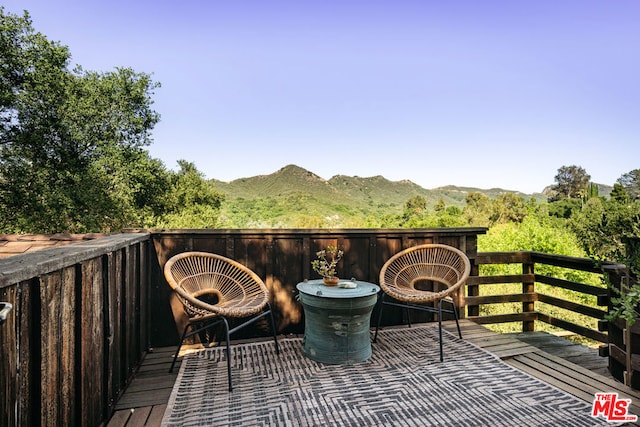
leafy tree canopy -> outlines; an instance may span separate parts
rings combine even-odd
[[[582,209],[572,216],[569,224],[583,246],[588,255],[596,259],[624,262],[626,261],[626,250],[625,239],[630,238],[640,237],[640,201],[629,203],[625,201],[621,202],[616,198],[607,201],[599,198],[594,198],[587,201]]]
[[[623,185],[617,183],[615,184],[614,184],[613,188],[610,194],[611,199],[619,203],[629,203],[630,199],[629,195],[623,186]]]
[[[552,194],[549,198],[550,203],[551,202],[564,199],[571,199],[585,197],[590,179],[591,177],[589,176],[584,168],[573,165],[571,166],[562,166],[555,177],[556,184],[552,187]]]
[[[23,16],[8,14],[0,6],[0,184],[0,231],[11,233],[36,232],[46,233],[63,231],[70,232],[110,231],[129,226],[140,226],[164,213],[169,208],[165,196],[172,186],[171,175],[160,161],[151,158],[144,147],[151,143],[151,132],[160,117],[151,107],[153,91],[160,86],[147,75],[123,67],[104,73],[84,71],[81,67],[69,70],[70,56],[68,48],[48,39],[33,28],[29,14],[25,12]]]
[[[635,169],[622,175],[617,181],[617,183],[623,186],[628,195],[631,200],[640,200],[640,169]]]

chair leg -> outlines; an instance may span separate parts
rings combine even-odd
[[[459,316],[455,303],[452,302],[454,301],[451,301],[452,309],[454,316],[458,333],[459,334],[459,338],[462,339],[461,328],[460,330],[459,320]]]
[[[228,321],[223,316],[222,321],[224,328],[226,344],[227,361],[228,377],[228,389],[230,393],[232,390],[231,370],[230,337]]]
[[[438,315],[439,333],[439,337],[440,357],[440,362],[443,362],[443,351],[442,330],[442,300],[441,298],[438,302]]]
[[[269,303],[267,303],[267,307],[268,307],[271,326],[272,334],[274,339],[276,354],[279,354],[279,349],[275,324],[273,313],[273,312]]]
[[[192,324],[188,323],[187,324],[184,329],[178,346],[176,351],[174,355],[172,363],[168,372],[172,373],[178,356],[182,345],[185,338],[188,330],[191,325]]]
[[[374,335],[373,342],[377,344],[377,338],[378,332],[381,322],[385,296],[386,295],[382,294],[379,299],[379,303],[378,301],[379,306],[378,317]]]

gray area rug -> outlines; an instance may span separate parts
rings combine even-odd
[[[205,426],[222,425],[245,426],[325,426],[581,426],[607,425],[604,421],[590,417],[591,405],[507,365],[491,354],[443,330],[445,361],[439,362],[437,325],[381,330],[370,360],[352,365],[326,365],[306,358],[302,353],[302,339],[294,338],[280,340],[280,356],[275,354],[273,342],[254,343],[231,346],[233,391],[228,393],[225,351],[220,346],[185,356],[163,420],[163,426]]]

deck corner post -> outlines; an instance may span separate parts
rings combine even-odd
[[[522,309],[525,320],[522,321],[522,332],[533,332],[535,329],[535,320],[526,320],[528,312],[529,313],[535,314],[535,301],[532,299],[525,299],[522,303]],[[525,279],[522,284],[522,290],[523,294],[535,294],[535,278],[529,279]],[[529,262],[527,263],[523,263],[523,275],[528,275],[528,277],[534,277],[535,271],[534,262]]]

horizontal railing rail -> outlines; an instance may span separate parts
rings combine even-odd
[[[477,275],[469,278],[467,286],[467,295],[464,299],[467,316],[472,320],[481,324],[488,324],[518,322],[522,323],[522,331],[534,331],[535,322],[539,321],[603,343],[608,342],[606,316],[609,304],[609,289],[603,284],[607,282],[606,266],[617,265],[609,262],[599,263],[591,259],[534,252],[478,252],[474,260],[476,267],[482,272],[482,266],[520,264],[523,274],[485,275]],[[596,274],[602,278],[603,285],[599,286],[536,273],[543,265]],[[543,303],[547,305],[595,319],[597,327],[593,327],[546,312],[536,303]],[[522,303],[522,311],[514,313],[481,315],[480,308],[484,305],[506,304],[504,303]],[[499,284],[521,284],[521,293],[483,295],[482,290]],[[545,284],[555,288],[569,290],[576,298],[568,299],[543,293],[535,284]],[[579,302],[581,294],[596,297],[595,306]]]

